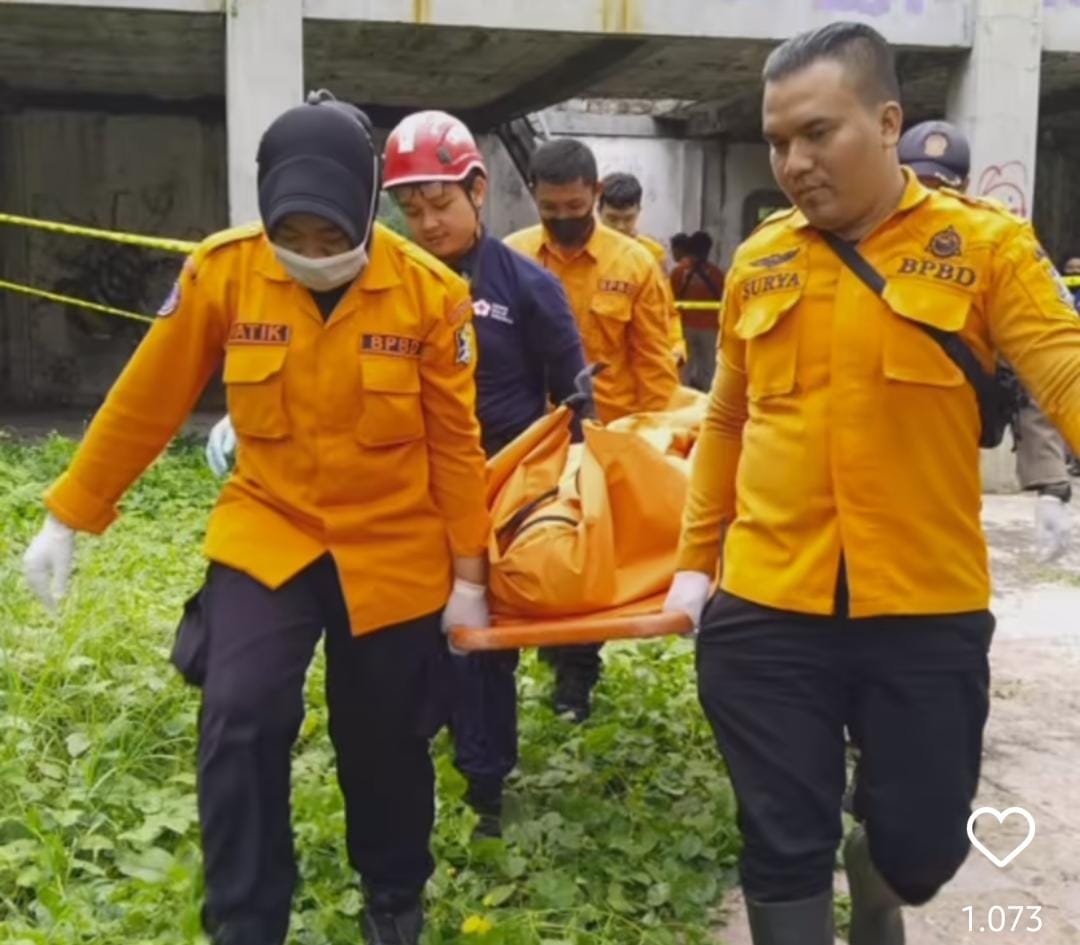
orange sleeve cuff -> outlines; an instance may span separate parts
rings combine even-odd
[[[65,472],[46,492],[44,498],[46,508],[61,522],[76,530],[99,534],[103,532],[120,516],[115,507],[83,487],[69,472]]]

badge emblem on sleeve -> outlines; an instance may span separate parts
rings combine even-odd
[[[463,365],[470,365],[473,360],[473,352],[474,348],[473,339],[473,335],[471,325],[464,325],[455,333],[456,347],[456,363]]]
[[[950,226],[932,237],[927,248],[929,252],[937,258],[946,259],[961,255],[963,250],[962,239],[954,227]]]
[[[160,307],[157,313],[157,317],[164,318],[172,315],[178,309],[181,299],[181,293],[180,282],[178,279],[173,285],[168,295]]]

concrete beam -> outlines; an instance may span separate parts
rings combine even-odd
[[[1038,124],[1041,51],[1043,32],[1043,0],[977,0],[974,43],[969,59],[957,69],[949,95],[946,116],[966,132],[971,142],[971,193],[1001,201],[1023,217],[1030,217],[1033,208]],[[987,492],[1016,491],[1015,461],[1010,442],[1008,437],[1000,448],[982,453],[982,479]]]
[[[1045,52],[1080,52],[1080,0],[1044,0],[1043,21],[1043,34],[1042,43]]]
[[[303,102],[303,20],[301,0],[231,0],[226,20],[226,92],[230,219],[233,225],[258,219],[256,155],[261,136],[272,120],[285,110]]]
[[[63,6],[105,9],[133,10],[152,12],[209,13],[219,14],[225,11],[228,0],[0,0],[0,6],[6,4],[30,6]]]
[[[591,4],[574,0],[546,0],[542,3],[521,0],[493,3],[488,0],[305,0],[305,15],[311,19],[360,20],[499,29],[690,37],[734,37],[779,41],[799,32],[842,18],[859,19],[876,26],[892,43],[929,47],[966,47],[971,45],[970,13],[974,0],[768,0],[726,0],[704,3],[699,0],[600,0]]]

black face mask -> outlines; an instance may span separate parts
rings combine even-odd
[[[546,230],[559,245],[573,248],[583,245],[589,237],[595,225],[594,214],[590,212],[580,217],[560,218],[543,218],[542,223]]]

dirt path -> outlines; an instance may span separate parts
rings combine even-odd
[[[1069,555],[1053,569],[1041,568],[1034,560],[1032,544],[1032,498],[1024,496],[991,496],[986,499],[984,520],[991,547],[996,590],[994,608],[999,621],[992,650],[993,693],[978,806],[1026,808],[1036,820],[1036,835],[1031,845],[1003,869],[974,850],[953,882],[926,908],[907,911],[908,945],[966,945],[970,943],[1080,945],[1080,514],[1074,511],[1074,542]],[[992,818],[981,820],[978,833],[984,843],[1001,857],[1026,834],[1026,826],[1013,816],[999,827]],[[740,896],[733,894],[728,903],[729,923],[719,931],[719,940],[727,945],[749,945]],[[1039,907],[1042,929],[1036,933],[1023,931],[1032,918],[1026,911],[1017,931],[1010,931],[1018,912],[1007,907]],[[994,905],[1006,909],[1006,932],[989,932],[991,920],[1001,920],[1001,913],[989,914]],[[974,908],[971,932],[965,906]]]

